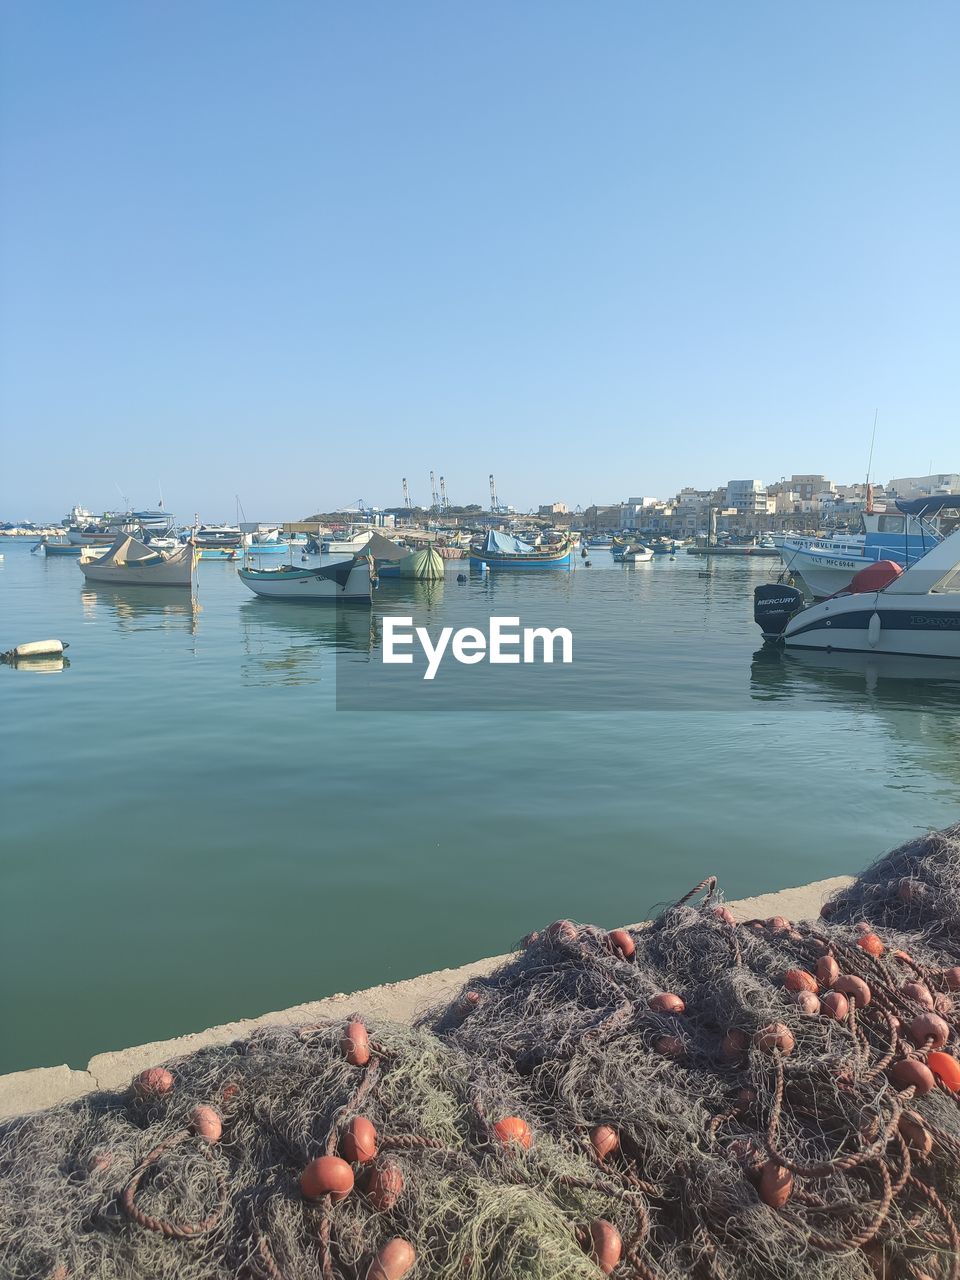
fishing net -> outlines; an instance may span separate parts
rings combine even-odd
[[[562,920],[525,939],[515,957],[409,1027],[352,1020],[270,1029],[144,1072],[124,1094],[103,1094],[8,1122],[0,1131],[0,1277],[11,1280],[390,1280],[462,1277],[466,1280],[587,1280],[603,1275],[644,1280],[957,1279],[960,1269],[960,1066],[955,1057],[960,1031],[953,995],[960,973],[942,927],[860,911],[868,886],[905,878],[937,887],[945,919],[958,918],[960,899],[945,887],[960,875],[957,829],[889,854],[828,909],[828,920],[795,924],[779,918],[735,923],[710,880],[643,928],[608,932]]]
[[[930,833],[905,844],[886,854],[870,866],[849,888],[835,895],[824,907],[824,918],[837,921],[866,921],[920,935],[943,952],[960,961],[960,827],[959,823],[947,829]]]

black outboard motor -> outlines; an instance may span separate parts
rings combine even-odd
[[[766,583],[756,587],[754,593],[754,620],[760,626],[765,640],[776,641],[780,639],[789,621],[803,606],[803,593],[798,589],[779,583]]]

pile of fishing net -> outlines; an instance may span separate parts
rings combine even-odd
[[[428,1280],[588,1280],[604,1275],[642,1280],[956,1279],[960,1273],[960,1016],[953,1000],[960,983],[956,954],[930,921],[870,916],[867,885],[884,881],[876,866],[817,922],[735,921],[709,880],[644,928],[607,931],[562,920],[524,940],[518,955],[410,1028],[360,1020],[260,1030],[249,1038],[142,1072],[123,1095],[102,1095],[9,1122],[0,1132],[0,1277],[11,1280]],[[951,874],[960,885],[960,847],[955,829],[888,855],[889,875],[934,886],[945,919],[959,919],[960,895],[945,901]]]
[[[869,867],[850,888],[834,896],[824,909],[825,918],[835,921],[869,921],[874,924],[919,934],[945,954],[960,961],[960,827],[959,823],[950,828],[918,838],[886,854]]]

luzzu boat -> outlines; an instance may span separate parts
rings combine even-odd
[[[80,544],[74,543],[65,535],[45,537],[38,546],[42,547],[45,555],[51,556],[80,555],[85,548]]]
[[[172,552],[157,551],[132,536],[121,533],[110,548],[101,554],[94,548],[86,548],[77,564],[87,580],[115,585],[192,587],[197,558],[196,549],[189,543],[181,545]]]
[[[511,535],[489,530],[481,543],[471,548],[470,561],[472,567],[481,567],[485,565],[490,569],[537,570],[571,568],[573,561],[573,545],[568,538],[561,543],[538,547],[521,541]]]
[[[274,568],[255,568],[248,566],[238,569],[240,580],[258,596],[279,600],[309,602],[322,601],[334,604],[348,602],[371,604],[372,598],[372,560],[370,556],[357,555],[313,568],[284,565]]]
[[[798,574],[816,598],[825,598],[845,588],[859,570],[881,561],[890,561],[907,569],[941,540],[936,518],[943,509],[960,507],[960,496],[952,495],[896,502],[896,512],[864,512],[861,518],[861,531],[848,537],[814,538],[786,538],[780,550],[782,562],[788,571]]]

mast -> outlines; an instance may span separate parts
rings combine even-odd
[[[872,433],[867,467],[865,497],[865,514],[873,514],[873,491],[871,481],[871,474],[878,417],[878,407],[875,411],[875,416]]]

